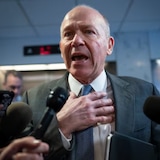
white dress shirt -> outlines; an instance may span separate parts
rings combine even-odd
[[[109,124],[100,124],[96,126],[93,129],[94,147],[94,160],[104,160],[106,155],[105,156],[106,148],[106,140],[108,136],[111,132],[111,125]],[[105,71],[101,71],[103,72],[91,83],[90,84],[92,87],[94,91],[104,91],[106,92],[108,87],[107,84],[107,79]],[[69,75],[68,80],[70,88],[70,90],[76,94],[78,96],[80,92],[83,85],[78,81],[70,74]],[[68,149],[70,146],[70,139],[66,139],[61,131],[60,130],[62,137],[63,143],[65,148]]]

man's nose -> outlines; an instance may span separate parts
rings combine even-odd
[[[72,40],[72,41],[71,45],[75,47],[82,45],[84,45],[85,44],[83,36],[82,36],[79,34],[75,34]]]

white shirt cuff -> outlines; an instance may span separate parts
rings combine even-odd
[[[71,138],[66,138],[60,129],[59,130],[59,131],[61,135],[63,145],[66,150],[70,150],[69,149],[71,146],[72,135],[71,134]]]

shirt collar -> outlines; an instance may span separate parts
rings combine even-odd
[[[90,84],[94,90],[95,91],[105,91],[107,86],[107,79],[105,71],[103,70],[101,73],[95,80],[90,83]],[[70,90],[76,94],[77,95],[78,95],[83,85],[84,84],[82,84],[77,80],[70,74],[69,73],[68,82],[69,82]]]

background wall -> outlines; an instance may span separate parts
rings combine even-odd
[[[151,82],[152,81],[151,64],[151,60],[157,59],[160,58],[160,51],[159,47],[160,43],[160,32],[156,31],[158,32],[126,32],[117,34],[113,34],[113,37],[115,37],[115,44],[114,48],[113,53],[111,56],[107,57],[106,61],[111,62],[116,62],[117,75],[126,75],[133,76],[144,79]],[[28,64],[41,64],[56,63],[63,62],[62,58],[61,58],[60,54],[55,55],[39,56],[27,56],[27,57],[23,55],[23,47],[29,45],[52,44],[56,44],[59,42],[59,38],[57,38],[49,37],[44,39],[38,38],[24,38],[11,39],[13,38],[0,39],[0,47],[1,51],[0,54],[1,56],[0,61],[0,65],[5,65]]]
[[[34,0],[30,1],[26,0],[0,0],[0,66],[9,65],[38,64],[47,64],[64,62],[59,54],[44,56],[23,56],[23,46],[38,45],[58,44],[60,39],[59,33],[59,29],[62,20],[66,12],[76,5],[81,4],[89,5],[97,9],[109,20],[111,31],[111,35],[113,35],[115,39],[115,47],[111,56],[107,57],[106,62],[110,62],[107,66],[110,71],[118,75],[132,76],[144,79],[150,82],[153,81],[152,67],[152,62],[160,57],[160,16],[159,12],[160,6],[160,0],[111,0],[100,1],[96,0],[71,0],[67,1],[61,0]],[[25,83],[29,87],[58,77],[62,75],[64,71],[43,71],[23,72]]]

